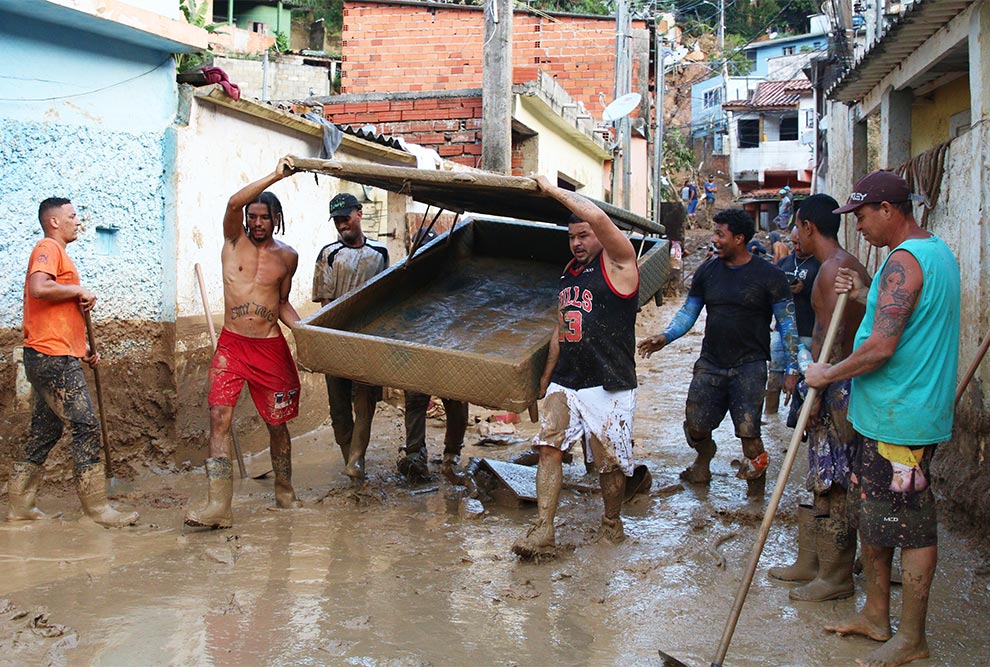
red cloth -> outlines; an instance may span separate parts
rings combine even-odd
[[[222,329],[209,373],[210,388],[208,398],[208,405],[234,406],[246,381],[252,399],[262,418],[266,423],[274,425],[285,423],[297,416],[300,397],[300,380],[287,343],[282,335],[268,338],[250,338]]]
[[[229,81],[227,74],[220,68],[212,66],[208,66],[201,69],[209,84],[214,84],[219,83],[224,89],[227,94],[234,100],[239,100],[240,96],[240,89],[238,85]]]

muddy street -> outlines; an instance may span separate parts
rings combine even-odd
[[[733,459],[741,455],[728,420],[714,434],[719,447],[710,491],[680,486],[676,474],[693,459],[680,429],[691,367],[700,349],[701,322],[692,333],[639,366],[640,387],[635,427],[637,455],[654,473],[653,491],[623,508],[628,540],[617,547],[592,543],[602,507],[598,494],[565,489],[558,515],[557,540],[565,547],[557,560],[538,564],[520,561],[508,551],[536,510],[486,503],[484,516],[474,519],[459,509],[464,490],[441,479],[410,486],[395,473],[396,453],[403,440],[401,411],[381,403],[368,456],[369,488],[359,498],[351,494],[329,426],[294,438],[294,484],[304,509],[275,512],[271,479],[235,481],[233,529],[206,532],[181,528],[184,505],[203,500],[204,472],[144,477],[129,483],[118,503],[142,512],[139,526],[107,531],[82,518],[75,496],[40,495],[42,509],[65,512],[60,520],[29,525],[0,524],[0,665],[81,665],[657,665],[659,648],[694,666],[711,661],[761,517],[761,506],[745,501],[745,482],[734,478]],[[767,580],[768,567],[789,562],[794,552],[796,508],[806,463],[803,452],[793,473],[726,660],[730,665],[848,665],[875,645],[865,638],[841,638],[821,631],[822,624],[850,613],[864,600],[862,576],[853,599],[824,603],[792,603],[787,586]],[[984,620],[990,612],[990,577],[978,573],[979,553],[962,537],[944,529],[928,621],[932,658],[917,665],[982,665],[990,651]],[[774,480],[790,435],[783,409],[763,427]],[[481,446],[479,431],[471,427],[464,454],[507,460],[528,445]],[[658,331],[680,304],[672,301],[662,308],[647,306],[639,319],[637,338]],[[440,456],[443,423],[430,419],[428,436],[431,458]],[[567,478],[592,485],[579,461],[564,468]],[[523,421],[517,435],[531,437],[536,426]],[[892,608],[896,618],[901,602],[896,586]]]

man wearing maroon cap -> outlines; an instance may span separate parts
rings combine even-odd
[[[836,290],[865,305],[866,311],[855,337],[853,353],[835,365],[813,363],[806,372],[807,384],[824,390],[830,383],[852,378],[848,418],[863,441],[852,465],[848,498],[850,519],[858,528],[867,583],[867,601],[859,614],[825,628],[839,634],[860,634],[885,644],[857,662],[872,667],[890,667],[929,657],[925,628],[929,593],[937,558],[935,501],[928,481],[929,466],[935,446],[951,437],[958,358],[960,271],[952,252],[942,240],[919,226],[913,216],[911,190],[903,179],[890,172],[876,171],[859,180],[847,204],[834,212],[855,214],[857,229],[871,245],[891,250],[869,289],[858,274],[848,268],[839,269],[835,282]],[[890,635],[890,561],[895,547],[901,547],[903,576],[902,613],[897,635]]]

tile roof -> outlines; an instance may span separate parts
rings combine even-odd
[[[812,82],[807,79],[798,79],[794,80],[770,81],[761,83],[749,99],[729,102],[723,105],[725,109],[740,110],[760,110],[796,108],[802,96],[812,93]]]

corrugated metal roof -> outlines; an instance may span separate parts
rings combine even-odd
[[[952,19],[976,0],[916,0],[903,13],[891,19],[893,24],[852,66],[826,93],[829,98],[843,102],[857,102],[867,95],[885,76],[900,66],[906,57],[913,53]],[[930,80],[940,76],[942,72],[934,72],[926,78]]]
[[[729,102],[723,105],[725,109],[736,110],[786,109],[797,107],[802,96],[812,93],[812,81],[805,79],[797,79],[795,80],[771,81],[760,83],[756,90],[748,100]]]

